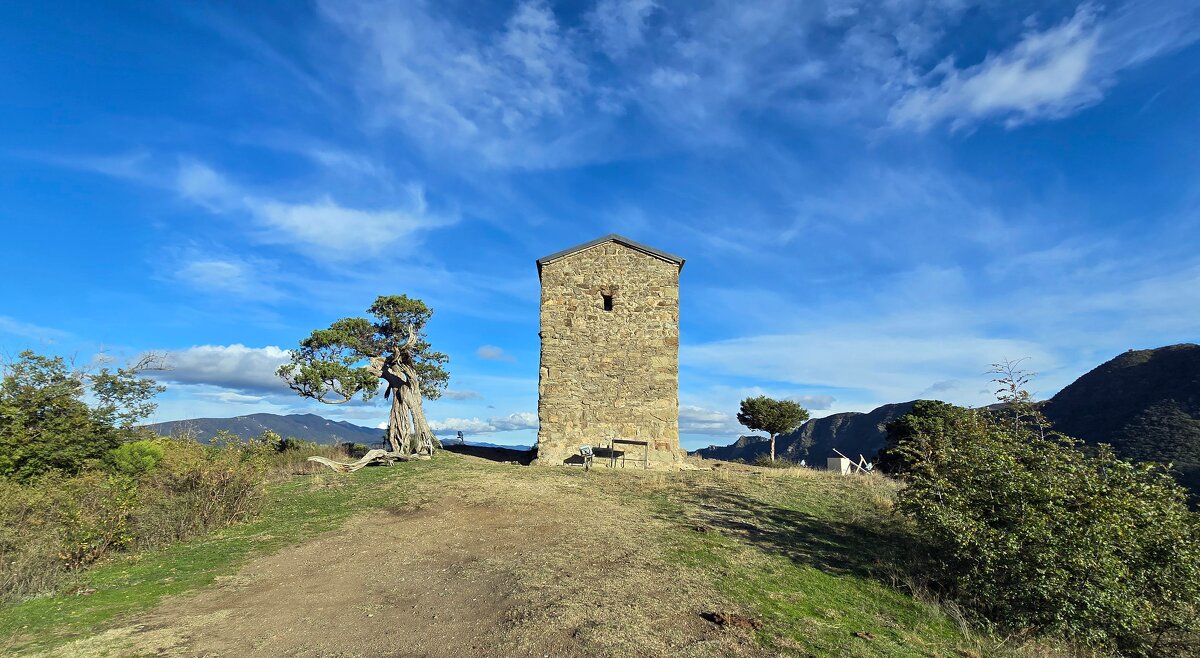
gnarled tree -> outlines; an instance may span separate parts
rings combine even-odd
[[[378,394],[381,379],[386,385],[384,396],[392,401],[386,437],[393,456],[406,457],[418,453],[425,444],[436,445],[436,441],[423,413],[422,398],[437,399],[450,378],[443,366],[448,360],[447,355],[432,350],[422,331],[433,313],[421,300],[400,296],[379,296],[368,310],[375,320],[358,317],[338,319],[329,328],[316,330],[291,353],[291,362],[280,367],[277,373],[299,395],[330,404],[344,404],[360,396],[365,402]]]

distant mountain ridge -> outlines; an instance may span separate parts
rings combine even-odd
[[[220,430],[228,431],[244,438],[256,437],[268,429],[285,438],[291,437],[328,445],[339,443],[356,443],[370,446],[383,442],[385,434],[384,430],[362,426],[347,422],[330,420],[315,414],[302,414],[282,415],[267,413],[260,413],[226,418],[204,418],[157,423],[146,426],[162,436],[188,435],[202,442],[209,442]],[[513,446],[479,441],[465,440],[465,444],[469,446],[518,450],[530,448],[523,445]],[[440,440],[449,444],[457,443],[453,437],[439,436]]]
[[[729,461],[741,459],[750,463],[760,456],[769,453],[769,438],[764,436],[748,435],[742,435],[732,444],[725,446],[719,446],[711,445],[694,451],[690,454],[696,454],[711,459],[719,459]]]
[[[1109,443],[1121,458],[1173,464],[1183,485],[1200,494],[1200,345],[1188,343],[1146,350],[1130,350],[1089,371],[1043,404],[1041,408],[1057,430],[1090,444]],[[800,429],[777,440],[777,455],[793,460],[805,459],[817,466],[836,448],[854,460],[860,453],[871,461],[886,442],[886,424],[911,410],[914,402],[884,405],[868,413],[847,412],[807,421]],[[693,452],[707,458],[753,460],[768,450],[766,440],[743,436],[730,446],[712,446]]]
[[[147,427],[161,435],[189,434],[201,442],[209,442],[220,430],[228,431],[245,438],[256,436],[267,430],[271,430],[283,437],[291,437],[328,445],[340,442],[370,445],[382,441],[384,436],[383,430],[356,425],[345,421],[333,421],[314,414],[300,414],[282,415],[266,413],[259,413],[228,418],[201,418],[152,424]]]
[[[886,424],[910,411],[915,401],[883,405],[867,413],[845,412],[807,421],[794,432],[778,436],[776,443],[776,457],[796,461],[805,460],[814,465],[822,465],[827,457],[836,456],[835,448],[854,460],[861,454],[871,461],[886,441]],[[743,436],[729,446],[712,446],[691,452],[704,458],[731,460],[736,459],[751,462],[770,451],[767,437]]]

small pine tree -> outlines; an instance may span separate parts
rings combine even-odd
[[[737,416],[739,422],[751,430],[768,432],[770,436],[770,460],[775,462],[776,436],[794,431],[809,418],[809,412],[796,402],[789,400],[778,400],[763,396],[744,399],[740,405],[740,410]]]

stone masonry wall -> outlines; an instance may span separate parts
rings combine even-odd
[[[541,273],[541,360],[539,394],[538,464],[559,464],[578,453],[579,445],[601,446],[613,437],[649,441],[651,467],[679,462],[685,455],[678,444],[679,266],[615,242],[607,242],[543,265]],[[627,446],[628,457],[641,459],[641,446]],[[604,294],[612,295],[612,311],[604,310]]]

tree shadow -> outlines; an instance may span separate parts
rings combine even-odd
[[[881,512],[877,523],[873,524],[870,519],[849,519],[839,520],[821,517],[805,511],[769,505],[733,491],[706,489],[692,492],[698,514],[687,519],[699,531],[711,530],[737,537],[767,553],[786,557],[796,564],[813,567],[832,574],[849,575],[884,580],[914,563],[920,550],[912,536],[902,531]]]
[[[535,450],[522,450],[490,446],[475,446],[467,444],[460,445],[449,443],[443,443],[443,451],[466,455],[502,463],[516,463],[520,465],[529,465],[536,456]]]

